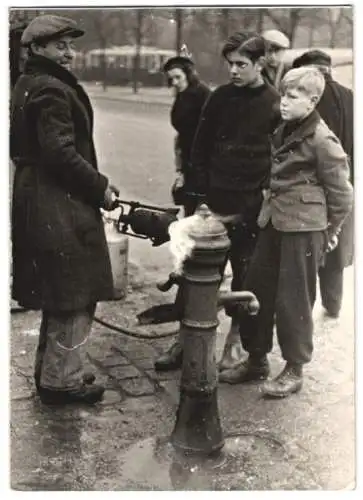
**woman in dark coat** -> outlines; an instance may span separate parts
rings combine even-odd
[[[82,366],[79,347],[85,343],[90,331],[96,302],[113,298],[113,283],[109,257],[100,208],[114,209],[113,195],[118,192],[98,170],[93,140],[93,114],[91,105],[86,93],[69,70],[73,52],[73,39],[84,33],[72,21],[63,17],[48,15],[35,18],[24,31],[21,42],[30,50],[23,73],[18,79],[13,90],[11,103],[10,154],[16,168],[12,204],[13,297],[24,308],[43,311],[36,362],[35,381],[40,396],[43,402],[62,404],[74,402],[94,403],[101,398],[104,390],[100,385],[86,386],[82,383]]]
[[[200,200],[193,194],[196,190],[196,182],[190,161],[192,147],[202,109],[211,92],[209,88],[198,79],[193,63],[185,47],[181,50],[185,55],[174,57],[168,60],[163,68],[168,80],[168,85],[175,88],[176,96],[171,111],[171,124],[177,132],[175,143],[175,159],[177,176],[172,189],[174,203],[184,207],[184,213],[186,217],[193,215]],[[159,371],[179,368],[182,360],[182,350],[180,340],[177,340],[155,363],[155,369]],[[181,298],[177,295],[176,302]]]
[[[175,87],[176,96],[171,111],[171,123],[177,133],[175,144],[175,156],[177,177],[172,190],[175,204],[184,205],[184,215],[189,216],[193,214],[196,208],[198,201],[193,194],[195,190],[195,183],[193,173],[191,169],[190,160],[192,145],[202,109],[206,101],[210,94],[210,89],[198,79],[193,62],[190,57],[182,55],[169,59],[164,66],[164,71],[167,76],[169,86]]]
[[[354,185],[353,125],[354,121],[353,110],[353,91],[345,87],[334,80],[331,74],[331,66],[332,62],[330,56],[321,50],[311,50],[303,54],[293,62],[293,68],[311,65],[318,67],[325,77],[325,90],[316,108],[320,115],[329,127],[339,139],[350,160],[350,181]],[[343,276],[344,268],[352,265],[354,254],[354,212],[352,211],[344,222],[339,237],[339,242],[335,250],[327,254],[324,267],[319,268],[319,280],[322,303],[328,315],[332,317],[338,317],[341,309],[343,290]]]

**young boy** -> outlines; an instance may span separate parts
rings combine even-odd
[[[272,326],[276,315],[276,332],[282,355],[286,363],[284,370],[275,378],[264,383],[263,394],[273,397],[285,397],[301,389],[303,381],[303,365],[311,360],[313,349],[313,328],[312,311],[315,299],[317,271],[326,251],[331,251],[335,248],[341,226],[352,208],[353,190],[349,180],[349,166],[347,156],[338,140],[315,110],[317,104],[324,91],[325,82],[320,70],[306,67],[290,70],[283,79],[280,108],[283,121],[274,134],[272,140],[272,167],[269,187],[264,194],[264,200],[258,220],[261,230],[254,254],[243,287],[255,293],[260,303],[260,311],[257,317],[243,316],[240,323],[241,342],[249,355],[247,360],[220,375],[221,382],[239,383],[251,380],[266,379],[269,373],[267,354],[272,348]]]

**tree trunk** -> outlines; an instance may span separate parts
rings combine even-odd
[[[100,55],[101,74],[101,78],[103,91],[107,91],[107,65],[105,53],[106,45],[106,40],[102,38],[101,45],[101,49],[102,51]]]
[[[263,30],[264,22],[264,13],[265,15],[264,9],[259,9],[258,12],[257,18],[256,29],[257,33],[261,34]]]
[[[297,30],[300,18],[300,9],[296,9],[291,12],[290,19],[290,23],[289,36],[291,47],[293,47],[296,34],[296,30]]]
[[[182,44],[183,18],[183,13],[182,9],[178,8],[175,11],[176,32],[175,47],[176,52],[179,56]]]
[[[230,16],[230,9],[226,8],[225,9],[221,9],[222,11],[222,30],[224,40],[226,40],[227,39],[229,34]]]
[[[309,27],[309,34],[308,43],[308,47],[313,47],[314,43],[314,36],[315,28],[314,23],[312,20]]]
[[[142,9],[137,9],[137,18],[135,38],[136,46],[136,50],[134,59],[133,76],[133,93],[137,93],[139,89],[139,81],[140,61],[140,57],[142,41],[143,15],[144,14]]]

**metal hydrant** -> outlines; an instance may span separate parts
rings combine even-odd
[[[217,387],[218,381],[216,355],[216,337],[218,322],[218,308],[229,302],[236,302],[247,308],[250,314],[257,314],[259,305],[255,295],[248,291],[220,293],[219,288],[230,242],[224,225],[214,217],[206,205],[202,205],[197,212],[200,222],[194,226],[189,235],[195,242],[192,254],[184,263],[183,274],[183,292],[184,310],[180,325],[183,342],[183,361],[180,385],[180,397],[174,429],[171,436],[171,443],[176,450],[185,454],[194,454],[204,456],[209,456],[219,452],[224,447],[224,439],[220,421],[217,396]]]

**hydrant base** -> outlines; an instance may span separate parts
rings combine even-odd
[[[199,392],[193,394],[181,388],[179,406],[176,417],[176,422],[174,430],[171,437],[171,441],[174,447],[180,452],[204,456],[206,457],[222,449],[224,445],[224,440],[219,417],[217,395],[217,389],[215,388],[212,393],[202,394]]]

